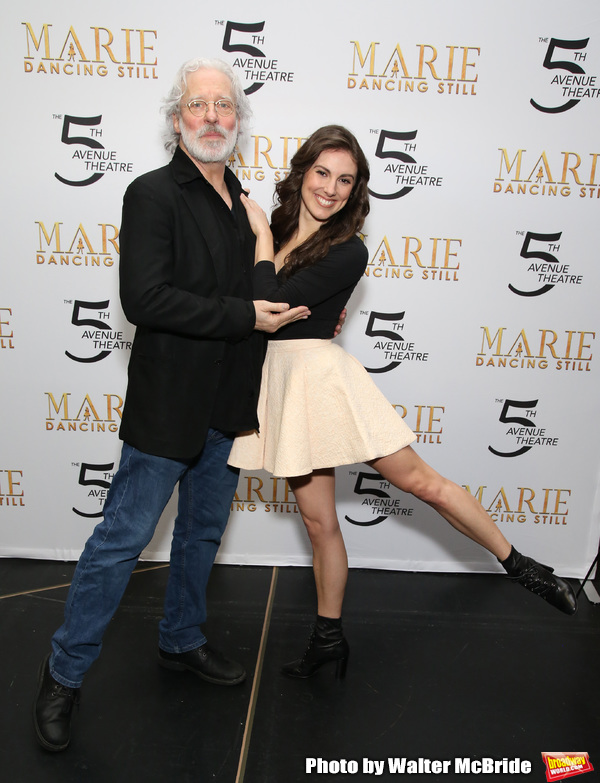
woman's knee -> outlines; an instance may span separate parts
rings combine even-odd
[[[310,517],[303,515],[303,519],[309,538],[313,544],[323,543],[339,534],[340,530],[339,523],[336,517],[332,518],[318,517]]]
[[[410,484],[410,488],[406,490],[422,501],[430,505],[435,506],[444,507],[451,487],[451,482],[438,474],[419,473],[418,475],[413,476]]]

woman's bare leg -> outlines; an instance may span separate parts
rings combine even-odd
[[[412,494],[432,507],[457,530],[489,551],[502,561],[508,557],[511,551],[511,545],[478,501],[463,488],[443,477],[421,459],[411,447],[407,447],[395,453],[369,462],[386,480],[402,490]]]
[[[571,615],[577,611],[577,600],[572,587],[564,580],[553,574],[553,569],[539,564],[532,558],[522,555],[514,549],[477,500],[462,488],[440,475],[422,460],[409,446],[395,453],[369,462],[385,479],[402,490],[412,494],[425,502],[437,511],[457,530],[494,554],[501,562],[510,578],[541,597],[559,610]]]
[[[318,607],[318,615],[329,618],[337,618],[341,616],[343,599],[348,575],[348,564],[346,551],[335,508],[335,478],[334,469],[315,470],[311,475],[289,478],[288,482],[294,494],[311,542],[313,553],[313,567],[317,593]]]

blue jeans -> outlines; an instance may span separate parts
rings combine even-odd
[[[178,513],[175,520],[163,617],[159,627],[159,647],[168,652],[187,652],[205,643],[206,639],[200,626],[206,619],[206,588],[208,579],[228,518],[240,471],[227,465],[233,438],[215,430],[209,430],[203,450],[194,460],[177,460],[148,455],[124,443],[119,468],[114,477],[105,503],[103,521],[98,524],[86,544],[75,571],[65,606],[65,621],[53,636],[50,670],[55,680],[68,687],[79,688],[85,674],[100,652],[105,629],[116,611],[139,556],[151,540],[160,517],[179,481]]]

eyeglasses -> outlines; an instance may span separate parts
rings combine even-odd
[[[193,116],[204,117],[208,109],[209,104],[212,104],[218,115],[224,117],[229,116],[235,111],[235,105],[231,100],[222,99],[215,101],[207,101],[200,99],[193,99],[186,104],[186,105]]]

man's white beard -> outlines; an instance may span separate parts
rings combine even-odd
[[[234,151],[239,131],[237,127],[228,132],[219,125],[205,126],[197,132],[189,131],[184,124],[180,123],[181,139],[185,148],[192,157],[202,163],[225,162]],[[215,132],[221,134],[223,138],[202,141],[202,137],[206,134]]]

